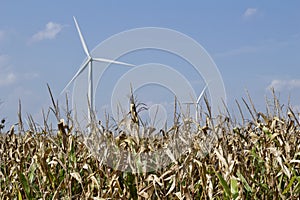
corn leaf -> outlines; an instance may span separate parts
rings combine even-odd
[[[27,180],[24,174],[22,173],[20,173],[19,176],[20,181],[24,190],[25,194],[27,198],[28,199],[32,199],[31,192],[30,192],[31,190]]]
[[[226,195],[230,197],[231,195],[230,187],[229,186],[226,181],[220,173],[215,172],[222,186],[225,191],[226,194],[228,194]]]

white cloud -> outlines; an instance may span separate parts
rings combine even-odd
[[[29,80],[34,79],[39,77],[39,74],[35,72],[29,72],[24,74],[23,73],[23,78],[27,80]]]
[[[300,88],[300,79],[285,80],[281,80],[275,79],[277,80],[273,80],[270,84],[267,89],[274,88],[275,91],[281,91],[290,90],[298,88]]]
[[[247,8],[244,13],[243,16],[243,17],[248,18],[253,16],[257,14],[258,10],[257,8]]]
[[[9,56],[7,55],[0,55],[0,72],[1,70],[0,77],[0,87],[9,85],[15,82],[16,81],[16,77],[15,73],[12,72],[9,67]]]
[[[27,80],[31,80],[39,77],[39,74],[35,72],[18,73],[14,72],[17,70],[14,70],[10,63],[10,57],[7,55],[4,54],[0,55],[0,87],[8,86],[17,82],[18,81]]]
[[[57,35],[59,33],[62,31],[63,25],[56,23],[52,22],[48,22],[50,23],[47,23],[45,29],[40,31],[32,36],[30,41],[33,42],[35,42],[47,39],[54,39]]]
[[[9,85],[15,82],[16,80],[16,75],[12,72],[10,72],[6,74],[1,74],[0,77],[0,87]]]

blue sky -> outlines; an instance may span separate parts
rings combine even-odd
[[[36,1],[6,1],[0,0],[0,100],[3,102],[0,107],[0,117],[6,117],[9,123],[15,123],[17,119],[17,110],[18,100],[21,99],[24,114],[31,114],[37,119],[41,119],[41,108],[47,109],[51,102],[45,83],[49,83],[55,96],[58,98],[61,91],[78,70],[85,57],[72,17],[76,16],[90,51],[102,41],[115,34],[129,29],[143,27],[161,27],[173,29],[189,36],[194,39],[206,49],[218,67],[223,78],[226,89],[229,107],[234,107],[234,99],[240,99],[245,96],[245,89],[248,89],[258,108],[264,110],[264,102],[265,96],[270,94],[267,88],[273,86],[279,92],[282,99],[282,103],[286,103],[287,96],[291,95],[292,103],[296,108],[300,108],[300,69],[300,1],[261,1],[257,0],[247,1],[151,1],[59,1],[55,0],[46,2]],[[143,62],[151,62],[151,58],[139,59],[136,64],[143,64]]]

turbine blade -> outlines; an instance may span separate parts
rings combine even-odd
[[[204,94],[206,89],[207,89],[208,85],[207,83],[206,85],[199,96],[197,100],[196,105],[198,105],[201,99]]]
[[[71,80],[62,91],[61,94],[65,92],[65,91],[76,78],[82,73],[84,69],[88,66],[89,62],[91,62],[91,61],[89,58],[81,67],[74,76]]]
[[[79,27],[79,26],[75,17],[74,15],[73,17],[78,33],[79,34],[83,49],[84,49],[84,51],[89,58],[90,56],[90,54],[84,39]]]
[[[133,67],[137,65],[135,65],[126,63],[112,60],[101,58],[91,58],[95,61],[108,63],[115,64],[116,64],[122,65],[129,66]]]

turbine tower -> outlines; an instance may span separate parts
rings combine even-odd
[[[75,17],[73,16],[74,21],[81,41],[82,46],[86,55],[87,55],[87,59],[79,69],[75,75],[71,80],[66,86],[61,93],[64,93],[65,91],[74,80],[88,67],[88,100],[90,105],[88,109],[88,115],[89,121],[90,123],[92,119],[91,118],[92,112],[94,109],[94,103],[93,84],[93,65],[92,67],[93,61],[100,62],[108,63],[112,64],[116,64],[134,67],[135,65],[130,64],[107,59],[103,58],[96,58],[92,57],[90,53],[86,44]]]

